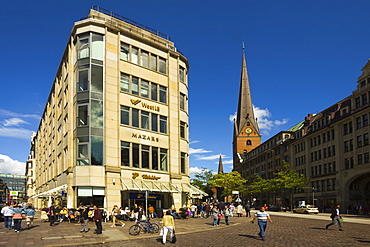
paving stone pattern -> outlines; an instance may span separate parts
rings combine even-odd
[[[165,246],[289,246],[370,246],[370,219],[360,219],[364,224],[355,223],[356,219],[352,219],[344,222],[344,231],[339,231],[337,226],[331,226],[327,231],[324,226],[331,222],[328,215],[306,215],[299,217],[294,213],[270,213],[274,223],[267,224],[266,241],[262,241],[257,235],[259,230],[257,224],[250,223],[251,218],[243,217],[232,217],[230,226],[224,225],[223,218],[219,226],[212,226],[212,219],[199,219],[175,220],[178,243],[174,244],[167,242]],[[36,218],[35,227],[29,230],[24,229],[19,233],[5,229],[2,221],[0,227],[0,246],[66,246],[83,247],[87,246],[102,247],[123,247],[128,246],[133,247],[162,246],[160,234],[141,234],[137,236],[128,235],[128,229],[134,222],[126,222],[126,226],[111,227],[111,222],[103,223],[103,234],[97,235],[93,233],[95,227],[93,222],[90,222],[90,231],[86,233],[79,233],[79,224],[63,222],[51,228],[48,222],[42,222]],[[23,228],[26,222],[21,222]]]

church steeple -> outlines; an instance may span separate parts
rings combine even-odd
[[[247,68],[246,60],[244,50],[244,46],[243,44],[242,61],[242,68],[241,72],[240,85],[238,103],[237,117],[236,120],[237,134],[240,134],[247,121],[255,127],[259,133],[257,122],[254,115],[252,100],[248,75]]]
[[[222,157],[221,153],[219,157],[218,174],[220,174],[224,173],[223,168]]]
[[[257,120],[255,117],[253,107],[250,86],[247,69],[247,65],[244,50],[244,45],[243,43],[242,60],[242,65],[240,81],[240,85],[238,102],[237,115],[234,124],[233,152],[234,156],[234,165],[240,163],[242,158],[244,153],[245,154],[261,144],[261,138]]]

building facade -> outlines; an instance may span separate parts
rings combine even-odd
[[[245,155],[242,164],[235,164],[233,169],[240,172],[244,178],[248,179],[248,183],[252,183],[255,175],[260,175],[266,179],[273,178],[275,173],[283,166],[282,160],[288,162],[294,170],[311,178],[309,189],[294,191],[293,203],[287,195],[268,193],[256,195],[248,195],[257,197],[257,201],[262,204],[266,203],[270,204],[285,203],[295,206],[301,201],[319,206],[323,210],[328,209],[338,203],[350,212],[357,206],[370,206],[370,155],[369,136],[370,128],[369,124],[370,90],[370,61],[362,68],[363,74],[358,78],[356,90],[350,95],[317,114],[310,114],[301,122],[287,131],[282,131]]]
[[[44,207],[53,200],[62,205],[74,208],[81,203],[110,208],[114,205],[131,206],[135,204],[144,204],[147,200],[158,208],[181,207],[187,204],[191,197],[201,196],[201,192],[189,184],[188,91],[188,61],[177,49],[168,36],[111,12],[98,7],[93,7],[86,18],[75,23],[62,59],[37,132],[33,140],[32,156],[28,161],[33,164],[33,182],[28,184],[33,188],[30,201],[39,207]]]
[[[9,202],[10,203],[20,203],[25,201],[26,195],[26,176],[22,175],[6,174],[0,174],[0,191],[1,203],[4,204]]]

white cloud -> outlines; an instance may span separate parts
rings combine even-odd
[[[268,131],[270,131],[273,127],[285,124],[289,121],[287,119],[279,120],[271,120],[269,119],[273,116],[272,115],[267,108],[265,109],[261,109],[260,107],[254,106],[253,106],[255,118],[256,116],[258,123],[258,128],[264,132],[264,134],[269,134]],[[235,120],[236,118],[237,113],[235,112],[234,114],[229,116],[229,120],[232,122],[234,122],[234,118]]]
[[[4,120],[3,125],[6,126],[18,126],[22,124],[29,124],[29,123],[19,118],[10,118],[12,119],[8,119]]]
[[[190,167],[189,170],[189,172],[191,176],[197,173],[199,173],[203,170],[201,168],[195,167]]]
[[[0,154],[0,173],[4,174],[8,174],[24,175],[25,173],[25,168],[26,164],[24,162],[20,162],[16,160],[11,159],[10,157],[6,155]]]
[[[233,164],[233,160],[232,159],[230,160],[223,160],[222,163],[225,164]]]
[[[190,144],[193,144],[201,142],[196,140],[194,141],[190,141]]]
[[[32,135],[32,131],[30,130],[25,129],[21,128],[15,128],[1,127],[0,125],[0,136],[7,137],[12,137],[24,139],[30,140]]]
[[[0,117],[1,115],[3,116],[7,116],[19,118],[32,118],[38,120],[40,120],[41,117],[39,115],[33,114],[21,114],[12,112],[7,110],[1,109],[0,110]]]
[[[212,160],[219,159],[220,155],[218,154],[219,155],[215,155],[205,156],[195,155],[197,161],[198,160]],[[222,158],[226,158],[226,156],[221,155]]]
[[[208,153],[212,151],[205,150],[200,148],[201,149],[197,149],[189,148],[189,154],[204,153]]]

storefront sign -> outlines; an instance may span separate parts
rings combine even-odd
[[[130,199],[138,199],[145,200],[145,193],[129,193],[130,195],[129,194]],[[149,194],[147,199],[150,200],[161,200],[161,195],[159,194]]]
[[[140,103],[141,101],[141,105],[142,107],[150,110],[159,112],[160,111],[160,107],[159,106],[151,105],[145,103],[138,99],[134,100],[136,99],[130,99],[131,103],[134,105],[136,105]]]
[[[161,177],[156,176],[152,175],[148,175],[144,174],[142,176],[143,179],[154,180],[159,180]]]
[[[146,140],[150,141],[159,142],[159,138],[157,137],[146,135],[142,134],[132,133],[132,137],[134,138]]]
[[[18,191],[9,191],[9,195],[13,197],[17,197],[18,195]]]
[[[161,177],[153,175],[146,174],[142,174],[141,176],[143,179],[154,180],[159,180]],[[139,177],[139,173],[137,172],[133,172],[132,175],[132,179],[137,179],[135,178]]]

